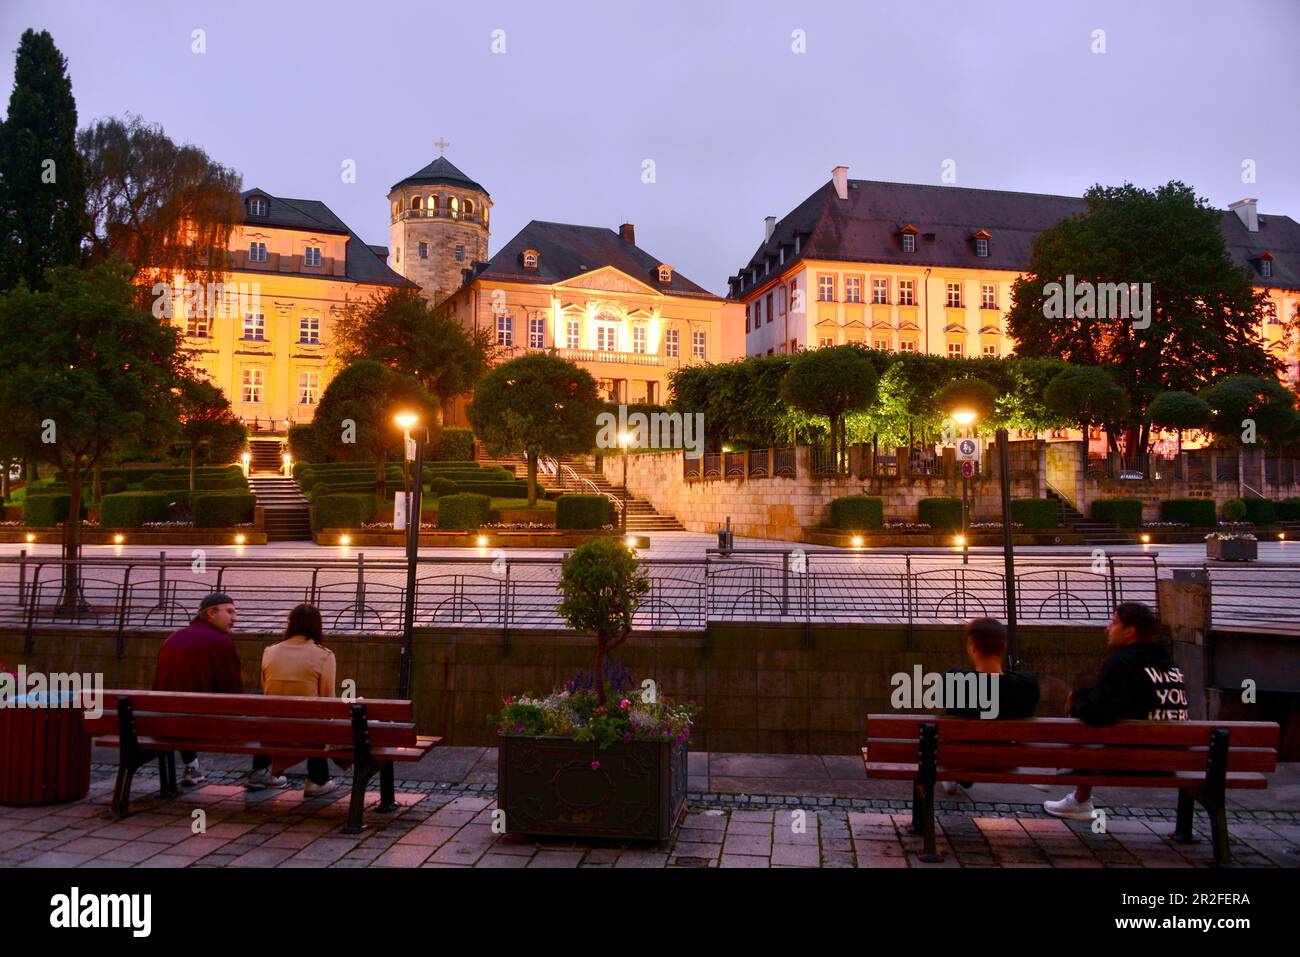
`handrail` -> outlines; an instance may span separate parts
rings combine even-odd
[[[1263,494],[1243,481],[1240,484],[1243,490],[1252,494],[1256,497],[1262,499],[1267,498]]]
[[[553,468],[560,482],[560,487],[564,488],[565,478],[569,477],[575,488],[583,490],[588,494],[602,495],[613,504],[617,514],[622,515],[623,503],[620,498],[612,493],[604,491],[591,480],[579,474],[570,466],[550,457],[545,457],[541,460],[546,462],[549,468]]]

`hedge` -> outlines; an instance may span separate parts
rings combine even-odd
[[[1114,524],[1123,529],[1141,529],[1143,508],[1141,500],[1120,498],[1096,499],[1091,504],[1091,517],[1093,521]]]
[[[932,529],[939,531],[953,531],[960,530],[962,521],[962,509],[961,500],[956,498],[925,498],[918,501],[918,521],[930,525]]]
[[[883,528],[883,499],[858,495],[835,498],[830,504],[830,525],[835,528],[851,530],[878,529]]]
[[[480,468],[479,463],[472,459],[467,459],[463,460],[446,460],[430,462],[425,462],[425,469],[429,471],[462,470]]]
[[[461,493],[475,493],[491,497],[512,498],[526,497],[527,493],[527,481],[517,480],[510,482],[457,482],[457,491]]]
[[[191,497],[191,511],[193,523],[196,528],[222,528],[231,527],[252,520],[256,498],[252,493],[232,491],[205,491],[193,493]]]
[[[1013,523],[1021,523],[1025,528],[1038,529],[1059,527],[1060,507],[1057,499],[1045,498],[1031,498],[1027,499],[1012,499],[1011,504],[1011,519]]]
[[[1182,522],[1196,528],[1211,528],[1217,526],[1216,506],[1212,499],[1171,499],[1160,501],[1160,520],[1170,522]]]
[[[438,477],[433,477],[429,484],[430,494],[435,497],[440,497],[454,494],[459,490],[456,482],[449,479]]]
[[[104,484],[105,494],[115,494],[127,491],[127,482],[122,478],[117,477],[105,480]]]
[[[455,494],[441,497],[438,501],[438,519],[437,528],[442,529],[456,529],[473,531],[489,520],[490,496],[483,494]]]
[[[610,502],[604,495],[562,495],[556,502],[556,529],[598,529],[613,521]]]
[[[436,461],[459,461],[472,460],[474,453],[474,438],[472,430],[465,428],[443,428],[435,447],[431,453],[430,458]]]
[[[24,522],[27,526],[38,527],[55,526],[67,520],[71,501],[70,495],[57,493],[33,495],[29,493],[24,502]]]
[[[148,491],[105,494],[100,506],[100,525],[105,528],[138,528],[146,522],[161,522],[167,520],[171,496],[168,492]]]
[[[330,528],[358,529],[363,523],[372,522],[377,506],[375,498],[372,494],[345,493],[324,496],[314,503],[312,510],[312,526],[314,530]]]
[[[140,483],[142,491],[185,490],[189,488],[188,474],[184,476],[176,475],[169,475],[161,473],[153,473]]]
[[[1275,505],[1271,500],[1256,498],[1243,499],[1246,509],[1246,521],[1258,525],[1272,525],[1278,520]]]
[[[1275,508],[1276,518],[1281,521],[1295,521],[1300,520],[1300,497],[1292,497],[1277,502]]]

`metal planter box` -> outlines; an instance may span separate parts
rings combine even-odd
[[[498,808],[505,812],[505,833],[515,834],[653,841],[668,841],[685,810],[688,745],[663,742],[637,741],[618,743],[602,751],[590,742],[578,742],[568,738],[500,736],[498,759]]]
[[[1222,561],[1250,561],[1257,559],[1257,541],[1243,540],[1223,540],[1211,539],[1206,541],[1207,553],[1207,558]]]

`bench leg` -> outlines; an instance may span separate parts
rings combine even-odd
[[[380,787],[381,799],[377,810],[386,813],[390,813],[399,809],[395,799],[394,763],[390,761],[382,764],[380,771]]]
[[[934,811],[933,784],[928,789],[918,784],[917,789],[921,793],[922,803],[922,823],[923,850],[919,856],[919,860],[926,863],[936,863],[942,861],[942,856],[937,852],[936,843]]]
[[[125,818],[129,815],[130,791],[135,770],[124,757],[120,755],[111,811],[113,815],[120,819]]]
[[[1193,820],[1195,804],[1195,797],[1193,791],[1189,789],[1180,789],[1178,798],[1176,822],[1176,827],[1172,837],[1176,843],[1189,844],[1198,842],[1193,830]]]
[[[1228,867],[1231,863],[1231,855],[1226,815],[1225,802],[1216,799],[1210,795],[1202,795],[1201,802],[1210,817],[1215,867]]]
[[[363,819],[366,791],[369,778],[373,771],[358,764],[354,768],[354,775],[351,798],[347,823],[342,832],[346,834],[360,834],[366,829]]]
[[[917,835],[923,833],[922,818],[922,807],[923,803],[921,786],[918,782],[914,781],[913,788],[911,821],[909,828],[910,833]]]
[[[170,751],[158,753],[160,783],[159,796],[163,798],[175,797],[179,792],[176,773],[175,753]]]

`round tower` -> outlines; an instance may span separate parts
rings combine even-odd
[[[444,157],[440,157],[394,185],[388,195],[390,207],[390,247],[389,264],[396,272],[419,285],[425,298],[434,304],[440,303],[463,285],[463,270],[471,268],[475,261],[487,261],[488,253],[490,196],[482,186],[465,175]]]

